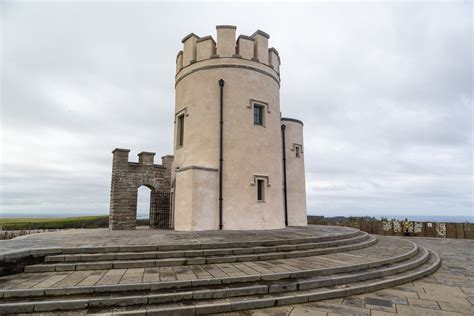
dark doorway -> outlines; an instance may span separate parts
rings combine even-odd
[[[159,191],[155,190],[151,192],[150,203],[150,227],[154,228],[163,229],[173,229],[172,220],[172,193],[168,191]]]

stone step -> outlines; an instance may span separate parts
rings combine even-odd
[[[37,247],[21,247],[17,249],[11,249],[0,253],[0,277],[24,272],[25,266],[44,263],[45,256],[62,255],[110,253],[138,253],[160,251],[178,251],[216,249],[237,248],[272,247],[284,245],[289,246],[299,244],[328,242],[357,237],[363,234],[360,230],[345,227],[330,231],[326,226],[319,227],[312,226],[303,228],[288,227],[284,229],[265,233],[252,231],[244,233],[240,232],[203,232],[188,234],[170,231],[171,232],[152,234],[149,239],[145,238],[140,239],[127,234],[123,235],[115,233],[111,236],[104,237],[104,242],[96,240],[89,242],[87,246],[70,247],[65,244],[85,244],[81,242],[58,242],[60,247],[51,246],[46,240],[39,242]],[[163,239],[155,237],[162,234]],[[100,239],[100,235],[95,237]]]
[[[203,286],[213,286],[228,285],[271,281],[292,280],[306,278],[306,281],[314,281],[310,278],[329,276],[337,274],[340,275],[373,269],[406,262],[419,255],[419,248],[415,243],[410,243],[411,249],[397,255],[364,263],[350,264],[336,267],[308,269],[281,273],[269,273],[230,277],[220,277],[209,279],[183,280],[174,281],[127,284],[100,285],[47,288],[15,289],[0,290],[0,298],[6,299],[29,298],[38,298],[55,297],[67,295],[84,295],[110,293],[128,293],[145,291],[172,290]]]
[[[230,256],[235,255],[261,254],[264,253],[287,252],[301,250],[317,249],[334,247],[339,246],[357,243],[368,239],[369,235],[362,231],[359,235],[348,238],[331,241],[315,242],[296,244],[282,244],[274,246],[261,246],[251,247],[229,248],[204,249],[190,250],[158,251],[132,252],[114,252],[96,253],[92,254],[88,253],[53,255],[46,256],[44,262],[47,263],[60,263],[105,261],[118,260],[135,260],[152,259],[192,257]]]
[[[377,238],[373,236],[369,236],[366,240],[350,244],[319,249],[271,252],[258,254],[246,254],[226,256],[196,257],[167,258],[163,259],[131,260],[100,261],[90,262],[62,263],[50,263],[31,265],[25,267],[23,272],[28,273],[63,271],[98,270],[134,268],[160,267],[186,265],[195,265],[221,263],[253,261],[260,261],[280,259],[304,257],[343,252],[365,248],[373,245],[377,242]]]
[[[306,270],[315,270],[344,272],[347,267],[354,267],[361,269],[381,263],[392,263],[410,257],[416,247],[411,241],[399,239],[395,240],[385,237],[378,237],[378,242],[373,246],[346,252],[306,257],[261,261],[195,265],[185,265],[170,267],[162,267],[98,270],[31,273],[24,273],[17,276],[0,277],[0,289],[28,289],[41,287],[48,288],[72,286],[79,286],[82,290],[84,286],[104,286],[113,285],[119,287],[125,284],[148,282],[177,282],[207,279],[211,282],[216,278],[229,278],[280,273],[295,272],[306,273]]]
[[[328,226],[311,226],[303,227],[288,227],[279,230],[263,231],[211,231],[187,233],[172,231],[151,231],[145,234],[143,230],[139,229],[135,232],[119,232],[100,229],[87,231],[62,232],[49,236],[49,233],[41,234],[25,238],[36,242],[32,243],[24,242],[20,240],[7,241],[0,253],[0,277],[24,272],[24,267],[28,265],[43,263],[46,256],[53,255],[78,254],[89,254],[117,252],[129,252],[174,251],[235,248],[268,247],[309,243],[334,241],[358,236],[362,233],[356,228],[342,227],[332,228]]]
[[[365,233],[363,232],[357,231],[326,236],[309,237],[284,239],[285,238],[277,239],[260,240],[252,241],[220,242],[205,243],[201,242],[182,244],[170,244],[148,245],[104,246],[106,247],[75,247],[54,249],[56,250],[55,254],[71,254],[98,253],[121,252],[136,252],[159,251],[187,250],[200,249],[217,249],[232,248],[265,247],[269,247],[283,245],[289,245],[309,243],[333,241],[352,238]]]
[[[252,302],[247,308],[265,307],[258,304],[262,300],[273,300],[274,305],[293,304],[300,300],[307,301],[315,297],[326,297],[320,293],[334,293],[334,288],[343,285],[345,289],[337,289],[343,297],[351,287],[354,291],[366,292],[382,286],[392,286],[392,282],[399,282],[407,278],[391,278],[391,276],[402,276],[410,271],[421,270],[411,276],[418,277],[431,269],[420,269],[420,267],[433,266],[439,258],[420,246],[420,251],[406,260],[393,264],[372,268],[368,268],[361,272],[350,272],[334,274],[324,277],[317,273],[318,277],[294,274],[292,278],[276,281],[259,280],[250,284],[245,281],[241,282],[236,281],[227,285],[220,284],[203,286],[204,282],[195,286],[189,285],[179,288],[164,290],[163,288],[149,289],[142,288],[140,292],[136,292],[131,296],[132,290],[117,292],[104,296],[104,292],[95,292],[93,296],[87,296],[72,292],[73,296],[63,296],[68,291],[63,291],[60,297],[54,297],[54,293],[59,294],[59,291],[49,293],[43,289],[43,296],[37,296],[33,293],[29,293],[29,302],[24,302],[26,296],[21,297],[21,302],[16,302],[20,296],[10,295],[15,293],[6,291],[2,293],[3,298],[0,307],[0,313],[41,312],[59,310],[81,310],[88,309],[88,312],[115,312],[117,307],[124,306],[128,307],[132,306],[133,311],[124,311],[128,313],[150,309],[160,313],[171,313],[178,312],[185,307],[193,307],[194,312],[219,312],[219,308],[225,305],[223,312],[235,310],[233,305],[237,303]],[[166,305],[175,302],[184,303],[188,306],[176,305]],[[199,303],[198,300],[212,299],[210,302]],[[107,310],[102,310],[103,306],[107,306]],[[208,308],[200,310],[203,305]],[[350,267],[349,271],[356,271]],[[231,299],[242,296],[236,300]]]
[[[300,291],[249,296],[242,296],[231,298],[203,301],[193,301],[185,303],[163,304],[149,304],[138,306],[119,308],[91,308],[86,311],[98,315],[203,315],[217,313],[224,313],[235,312],[245,310],[304,303],[336,298],[365,293],[388,288],[406,283],[424,277],[433,273],[439,268],[441,261],[437,254],[432,253],[429,261],[416,269],[395,275],[386,277],[373,281],[366,281],[358,282],[341,286],[322,288],[304,291]]]
[[[397,274],[392,275],[388,275],[378,279],[355,282],[338,286],[325,287],[308,290],[252,295],[209,300],[194,300],[179,303],[157,304],[150,303],[126,307],[104,308],[88,308],[86,312],[101,315],[200,315],[216,313],[226,313],[252,309],[303,303],[360,294],[395,286],[418,279],[431,274],[439,268],[441,261],[437,254],[431,253],[428,261],[414,269]]]

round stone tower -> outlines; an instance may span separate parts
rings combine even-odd
[[[179,230],[236,229],[272,229],[285,227],[284,189],[282,159],[282,141],[279,91],[280,87],[279,65],[280,59],[276,49],[268,47],[269,35],[259,30],[250,36],[239,35],[236,39],[236,26],[222,25],[217,27],[217,42],[211,36],[201,37],[191,33],[182,40],[183,50],[178,53],[176,61],[176,92],[174,157],[172,179],[174,194],[174,228]]]
[[[307,210],[306,201],[305,178],[304,159],[303,136],[303,122],[299,120],[290,118],[281,118],[283,146],[285,155],[283,167],[286,186],[284,186],[284,190],[286,207],[288,214],[287,222],[289,226],[302,226],[307,225]]]

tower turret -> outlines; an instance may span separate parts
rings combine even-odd
[[[250,36],[241,35],[236,38],[236,26],[222,25],[217,27],[217,42],[211,36],[199,37],[192,33],[183,39],[183,51],[177,55],[175,126],[175,143],[172,179],[175,195],[175,230],[195,230],[218,229],[221,224],[224,229],[271,229],[284,227],[282,160],[280,108],[280,77],[279,72],[280,58],[275,48],[268,48],[269,34],[259,30]]]
[[[307,225],[307,210],[306,199],[305,180],[304,157],[303,134],[303,122],[299,120],[290,118],[281,118],[282,130],[282,138],[284,138],[284,175],[286,172],[286,179],[284,179],[284,199],[286,199],[287,221],[289,226],[302,226]]]

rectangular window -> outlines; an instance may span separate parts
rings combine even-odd
[[[257,182],[257,200],[260,202],[264,202],[264,180],[260,179],[258,179]]]
[[[177,147],[179,147],[183,146],[184,142],[184,114],[178,116],[177,123]]]
[[[298,146],[295,147],[296,151],[296,157],[299,158],[301,157],[300,147]]]
[[[263,125],[263,124],[264,106],[255,104],[254,107],[254,125]]]

